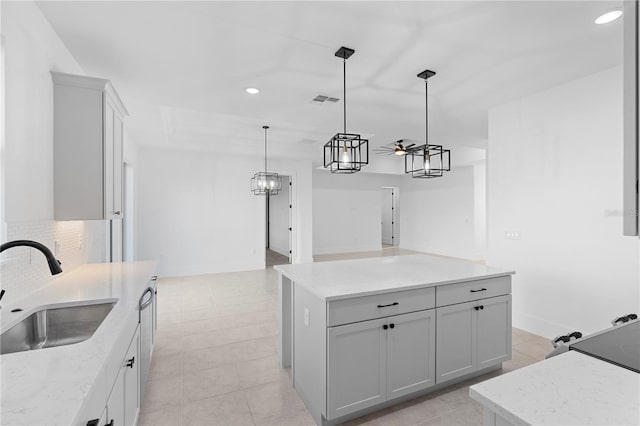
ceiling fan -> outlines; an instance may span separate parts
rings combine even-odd
[[[395,142],[387,144],[373,150],[377,154],[383,154],[390,155],[394,154],[400,156],[404,155],[411,151],[412,147],[416,146],[416,143],[405,144],[408,142],[419,142],[408,139],[400,139]]]

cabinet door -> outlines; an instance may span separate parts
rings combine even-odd
[[[378,319],[329,328],[327,332],[328,336],[327,354],[328,358],[327,419],[333,419],[377,404],[386,400],[386,374],[387,332],[382,328],[388,321],[385,319]]]
[[[125,426],[125,393],[124,384],[125,380],[124,373],[124,369],[121,369],[107,402],[107,424],[114,426]]]
[[[469,302],[438,308],[436,312],[437,321],[436,346],[436,382],[441,383],[454,378],[473,372],[475,368],[474,364],[476,341],[476,322],[477,316],[474,307],[478,302]]]
[[[479,301],[481,309],[477,311],[477,369],[481,369],[493,365],[498,364],[511,359],[511,339],[512,335],[511,328],[511,295],[497,297],[486,299]]]
[[[418,312],[396,316],[388,318],[389,328],[387,332],[387,398],[391,399],[432,386],[435,382],[435,310],[427,310]]]
[[[113,126],[113,210],[114,218],[123,218],[123,124],[121,119],[114,113]]]
[[[124,385],[125,415],[125,426],[134,425],[137,417],[139,405],[140,373],[140,334],[138,328],[131,343],[125,359],[124,374]]]
[[[114,108],[109,101],[106,95],[104,95],[104,120],[103,157],[103,167],[104,179],[103,183],[104,189],[104,215],[105,219],[114,219],[114,206],[113,202],[114,198],[113,186],[114,156],[114,121],[115,113]]]

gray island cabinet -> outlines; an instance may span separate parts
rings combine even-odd
[[[319,425],[336,424],[501,367],[501,362],[511,359],[511,276],[514,272],[461,260],[425,255],[404,256],[276,266],[280,276],[280,354],[282,367],[291,367],[293,385]]]

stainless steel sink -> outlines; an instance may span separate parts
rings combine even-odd
[[[42,309],[33,313],[0,335],[0,353],[5,354],[73,344],[84,341],[91,337],[117,302],[113,302],[81,305],[66,307],[58,307]]]

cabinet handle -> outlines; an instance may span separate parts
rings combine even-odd
[[[86,424],[86,426],[98,426],[99,424],[99,420],[101,419],[91,419],[93,420],[89,420]]]
[[[484,308],[483,304],[482,306],[481,304],[479,307],[480,310],[483,310]]]
[[[110,419],[112,420],[105,425],[106,426],[114,426],[114,419]]]
[[[378,309],[379,308],[394,306],[399,305],[399,302],[394,302],[394,303],[383,305],[377,305]]]
[[[477,312],[480,308],[479,306],[475,306],[474,308]]]
[[[126,367],[133,368],[135,360],[135,356],[131,358],[132,359],[127,360]]]
[[[471,293],[479,292],[488,290],[486,288],[482,288],[478,290],[470,290]]]
[[[382,328],[385,330],[389,329],[388,328],[388,325],[385,324],[385,326],[384,324]]]
[[[394,325],[393,323],[388,326],[392,329],[395,327],[395,323]]]
[[[121,211],[116,211],[115,210],[114,215],[119,215],[117,216],[121,215]]]

